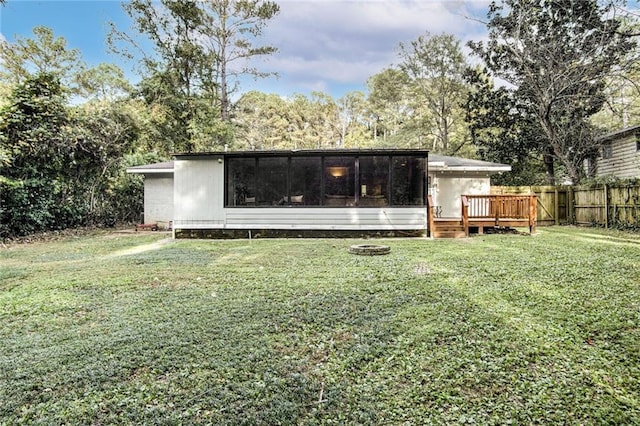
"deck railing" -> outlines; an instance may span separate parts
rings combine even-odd
[[[435,205],[434,207],[433,199],[431,195],[427,195],[427,219],[428,233],[432,238],[435,228],[434,211]]]
[[[494,220],[496,225],[499,226],[501,222],[511,222],[518,221],[529,226],[531,232],[535,232],[535,227],[537,212],[537,203],[535,195],[462,195],[462,217],[465,230],[468,236],[469,222],[481,220]]]

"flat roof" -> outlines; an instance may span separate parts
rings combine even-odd
[[[142,173],[146,174],[159,173],[157,174],[166,173],[173,173],[174,169],[174,161],[168,161],[166,162],[154,163],[150,164],[130,167],[126,169],[126,173]]]
[[[243,151],[176,154],[176,158],[186,159],[191,158],[229,157],[254,156],[259,153],[264,156],[309,155],[353,155],[357,154],[368,155],[402,155],[427,156],[428,151],[422,150],[376,149],[374,150],[319,150]],[[510,165],[479,160],[433,154],[428,156],[429,170],[436,171],[489,172],[494,173],[512,170]],[[174,161],[170,161],[126,168],[128,173],[157,174],[174,172]]]
[[[429,156],[429,170],[434,171],[453,171],[486,172],[496,172],[511,171],[511,166],[510,165],[479,160],[433,154]]]
[[[311,149],[289,150],[261,150],[239,151],[218,151],[190,153],[177,153],[172,155],[177,158],[191,158],[216,156],[225,157],[242,157],[293,156],[346,156],[369,155],[407,155],[423,157],[428,157],[430,151],[419,149],[376,148],[374,149]]]

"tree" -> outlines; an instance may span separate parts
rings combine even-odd
[[[347,93],[337,101],[339,124],[339,147],[363,147],[369,145],[372,139],[372,136],[368,129],[370,123],[368,111],[369,110],[367,100],[365,94],[360,91],[353,91]]]
[[[87,221],[93,223],[109,223],[136,220],[142,208],[141,185],[136,185],[135,178],[126,175],[125,170],[129,157],[135,153],[140,129],[136,117],[126,105],[128,100],[116,101],[91,101],[75,107],[70,112],[69,122],[64,133],[67,145],[71,147],[73,154],[73,174],[69,176]]]
[[[368,100],[371,110],[373,124],[372,129],[374,141],[381,134],[384,143],[388,138],[395,136],[400,130],[402,124],[410,114],[407,90],[409,80],[407,74],[395,68],[389,68],[369,78],[367,83],[369,92]]]
[[[283,98],[275,94],[267,94],[255,91],[251,91],[243,95],[237,102],[236,121],[238,128],[237,136],[234,145],[235,149],[253,150],[258,149],[284,149],[289,147],[285,142],[285,137],[289,123],[287,119],[289,106]]]
[[[71,200],[72,188],[66,184],[73,160],[73,153],[66,144],[63,136],[64,128],[68,121],[62,87],[54,74],[37,74],[15,87],[10,98],[10,103],[0,111],[0,190],[2,202],[0,209],[0,237],[22,235],[58,226],[63,228],[77,220],[77,210]]]
[[[118,30],[113,23],[107,39],[111,50],[131,59],[140,57],[141,71],[144,77],[139,85],[139,93],[148,104],[163,110],[168,132],[160,133],[171,139],[171,143],[176,151],[191,151],[196,149],[194,127],[199,108],[213,109],[215,105],[203,104],[199,100],[205,99],[214,103],[216,98],[212,81],[215,68],[210,56],[202,45],[203,31],[209,21],[198,2],[191,0],[163,0],[159,3],[149,0],[135,0],[123,4],[124,11],[134,20],[134,31],[145,36],[152,45],[153,49],[143,48],[144,42],[125,32]]]
[[[202,2],[191,0],[162,0],[159,4],[150,0],[134,0],[123,5],[125,10],[135,21],[135,31],[147,37],[153,46],[153,53],[148,53],[133,36],[117,29],[113,24],[109,39],[111,49],[131,58],[142,55],[144,77],[139,92],[148,103],[162,106],[169,118],[168,123],[176,128],[174,132],[181,136],[175,140],[177,149],[189,151],[203,148],[202,141],[209,141],[207,148],[212,149],[211,140],[219,145],[230,144],[233,133],[233,125],[231,121],[231,95],[237,87],[237,76],[248,74],[256,77],[266,75],[249,66],[250,59],[275,52],[275,48],[268,46],[254,46],[255,42],[262,32],[267,21],[279,11],[278,6],[270,1],[247,0],[210,0]]]
[[[264,0],[209,0],[203,3],[209,19],[208,26],[203,32],[208,38],[207,46],[212,55],[216,69],[216,85],[220,102],[220,116],[224,123],[229,120],[230,104],[230,95],[236,91],[238,87],[237,78],[242,75],[248,75],[255,78],[267,76],[271,73],[260,72],[257,68],[250,66],[250,60],[258,57],[273,54],[278,50],[274,47],[266,45],[260,46],[255,45],[256,40],[260,37],[269,20],[279,13],[279,7],[275,2]]]
[[[95,67],[81,71],[76,78],[80,94],[86,99],[94,99],[108,101],[114,101],[118,98],[130,94],[133,90],[132,86],[126,78],[123,71],[117,66],[113,64],[102,63]]]
[[[489,42],[470,42],[469,46],[484,62],[491,74],[509,84],[519,102],[535,120],[540,132],[549,183],[555,183],[554,161],[564,166],[570,179],[576,184],[583,176],[582,167],[584,159],[592,156],[597,148],[589,118],[603,107],[604,80],[628,50],[636,45],[620,31],[621,20],[613,14],[612,2],[603,4],[597,0],[572,1],[506,0],[499,5],[494,2],[490,5],[488,17]]]
[[[55,37],[52,29],[42,26],[37,26],[33,28],[34,39],[18,37],[13,44],[6,41],[0,41],[0,63],[1,67],[0,79],[13,85],[21,84],[33,75],[40,74],[49,74],[63,83],[63,87],[72,87],[74,77],[81,69],[81,59],[80,52],[76,49],[68,49],[66,40],[61,37]]]
[[[544,183],[544,179],[540,177],[544,172],[541,162],[541,155],[538,135],[539,131],[535,121],[519,103],[513,92],[503,87],[495,87],[493,80],[486,74],[477,69],[469,68],[465,74],[465,78],[474,89],[468,95],[465,107],[466,113],[466,121],[469,126],[474,146],[477,150],[477,154],[482,160],[509,164],[512,171],[491,178],[493,183],[505,185],[528,185]]]
[[[452,34],[443,34],[432,36],[428,33],[407,45],[400,43],[400,68],[410,79],[412,97],[420,129],[431,141],[431,151],[452,155],[458,153],[463,146],[470,142],[469,132],[464,122],[464,112],[463,107],[468,91],[463,76],[467,65],[458,40]]]

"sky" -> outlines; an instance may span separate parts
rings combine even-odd
[[[280,13],[270,21],[262,36],[262,42],[278,47],[278,52],[253,64],[262,71],[278,73],[278,77],[257,80],[249,79],[241,81],[241,92],[255,90],[287,96],[298,94],[308,95],[313,91],[325,92],[337,99],[350,91],[357,90],[365,91],[368,78],[399,62],[398,47],[400,43],[408,43],[427,33],[434,35],[445,33],[455,34],[463,43],[469,40],[480,40],[486,37],[485,17],[489,0],[276,0],[280,7]],[[51,28],[56,36],[66,39],[68,48],[76,48],[81,52],[83,60],[91,67],[103,62],[118,64],[134,83],[139,78],[134,73],[135,65],[108,51],[106,41],[109,22],[114,22],[118,28],[125,31],[130,28],[130,21],[119,1],[89,0],[7,0],[5,6],[0,8],[0,37],[12,43],[17,38],[32,38],[32,28],[40,24]]]

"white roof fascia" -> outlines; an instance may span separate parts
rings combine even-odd
[[[174,173],[174,169],[172,168],[158,169],[152,169],[132,168],[128,168],[127,167],[126,172],[132,174],[169,174]]]
[[[499,166],[471,167],[467,166],[459,167],[449,167],[445,165],[441,167],[438,166],[432,167],[430,163],[429,168],[430,171],[447,172],[489,172],[494,173],[511,171],[511,166]]]

